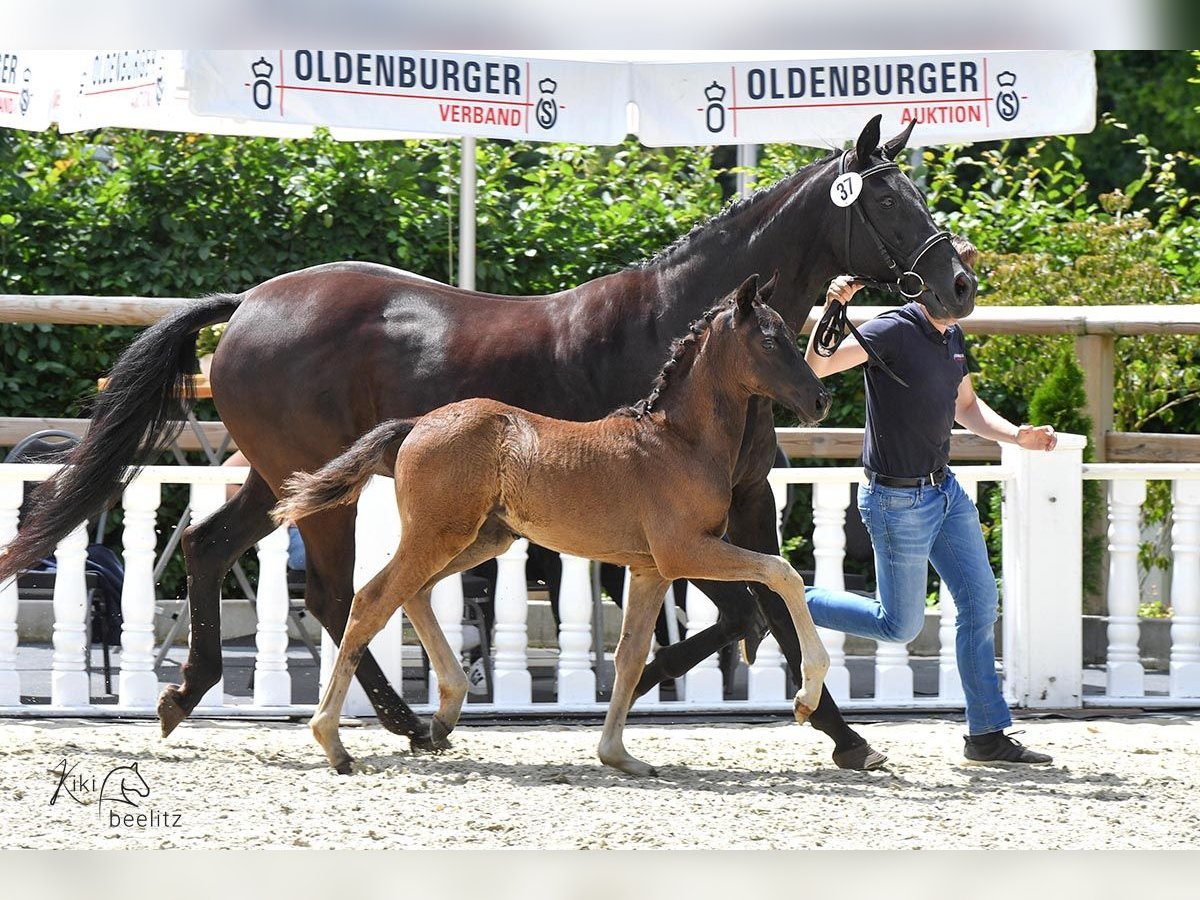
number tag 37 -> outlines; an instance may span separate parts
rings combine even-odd
[[[847,172],[838,176],[831,186],[830,191],[830,197],[835,205],[843,208],[848,207],[854,203],[860,194],[863,186],[863,180],[860,174],[856,172]]]

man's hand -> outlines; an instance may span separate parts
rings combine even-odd
[[[1053,427],[1048,425],[1035,427],[1024,423],[1018,429],[1015,442],[1024,449],[1051,451],[1057,446],[1057,435]]]
[[[828,288],[826,298],[826,305],[835,301],[848,304],[856,293],[862,289],[863,285],[855,281],[851,275],[840,275],[833,279]]]

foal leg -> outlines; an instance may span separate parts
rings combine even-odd
[[[430,589],[421,592],[403,607],[430,659],[430,663],[437,675],[439,695],[439,708],[433,717],[431,725],[431,744],[435,750],[447,749],[450,745],[447,738],[457,723],[468,688],[468,682],[462,667],[447,641],[443,632],[432,611]]]
[[[187,660],[182,668],[183,683],[179,686],[169,685],[161,693],[157,706],[162,736],[166,737],[191,713],[207,691],[220,679],[222,671],[220,589],[222,579],[241,555],[257,541],[273,531],[275,527],[268,514],[277,500],[268,483],[253,470],[235,496],[204,521],[191,524],[183,533],[182,544],[187,572],[191,632]]]
[[[800,724],[806,722],[817,706],[822,693],[824,676],[829,666],[828,655],[817,633],[805,600],[803,580],[782,557],[757,553],[734,546],[715,537],[706,536],[698,542],[684,538],[655,542],[652,551],[660,570],[671,577],[698,578],[713,580],[758,582],[766,585],[783,597],[802,650],[801,685],[794,698],[794,716]]]
[[[356,512],[353,507],[338,507],[306,518],[298,523],[306,547],[307,573],[305,589],[305,606],[339,646],[342,641],[353,595],[354,527]],[[368,649],[361,654],[356,675],[382,726],[391,733],[409,737],[413,750],[432,750],[429,725],[417,716],[389,683],[379,664]]]
[[[654,569],[631,571],[629,599],[623,611],[622,632],[615,654],[616,677],[599,747],[599,757],[603,763],[633,775],[654,776],[658,773],[653,767],[631,756],[623,745],[623,731],[629,709],[633,700],[633,693],[650,647],[651,634],[669,582]]]

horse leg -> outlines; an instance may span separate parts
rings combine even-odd
[[[307,573],[305,592],[306,607],[340,647],[346,627],[353,593],[354,525],[356,512],[354,507],[338,507],[305,518],[298,523],[306,547]],[[429,725],[418,717],[390,684],[368,648],[359,657],[356,674],[382,726],[391,733],[409,737],[413,750],[432,750]]]
[[[765,480],[738,490],[730,515],[729,536],[740,547],[776,556],[779,548],[774,494]],[[887,757],[876,750],[846,722],[839,707],[827,688],[823,686],[820,700],[809,721],[816,728],[834,741],[833,759],[840,768],[867,770],[878,768],[887,761]],[[760,584],[755,584],[751,588],[795,680],[800,683],[803,657],[787,606],[779,594]]]
[[[182,546],[186,562],[191,630],[188,657],[182,669],[182,686],[170,685],[162,691],[157,706],[162,736],[166,737],[191,713],[207,691],[220,679],[222,673],[220,587],[223,577],[246,550],[276,527],[267,514],[277,501],[268,483],[254,470],[235,496],[204,521],[191,524],[183,533]]]
[[[598,755],[603,763],[633,775],[654,777],[657,773],[653,767],[635,758],[628,753],[623,744],[623,731],[629,709],[633,700],[635,687],[649,651],[652,630],[669,582],[654,569],[631,571],[629,599],[623,611],[622,632],[615,654],[616,678],[599,747]]]
[[[406,604],[405,611],[430,659],[430,663],[437,675],[439,696],[439,707],[432,720],[431,731],[431,742],[435,750],[449,748],[448,736],[457,724],[468,689],[468,682],[461,665],[446,639],[444,634],[432,611],[430,591],[423,591]]]
[[[801,685],[794,698],[794,715],[799,724],[806,722],[817,706],[822,693],[823,680],[829,664],[828,656],[817,633],[805,600],[803,580],[783,558],[746,550],[711,536],[705,536],[698,542],[672,536],[673,540],[655,541],[652,548],[656,564],[664,575],[673,578],[701,578],[711,580],[756,582],[767,585],[783,597],[802,650]]]
[[[339,719],[351,677],[358,671],[361,678],[361,663],[366,658],[368,643],[384,626],[395,612],[413,597],[417,598],[417,620],[440,635],[429,605],[429,593],[443,568],[474,541],[475,534],[460,536],[431,529],[403,528],[398,553],[353,598],[331,678],[310,725],[315,738],[325,751],[331,766],[340,774],[350,774],[352,759],[340,741]],[[465,675],[459,670],[462,694],[466,689]],[[451,690],[456,686],[452,675],[448,673]]]

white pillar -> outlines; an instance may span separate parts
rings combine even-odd
[[[259,572],[256,599],[257,624],[256,633],[256,653],[254,684],[254,705],[263,707],[286,706],[291,704],[291,682],[287,667],[288,636],[287,625],[289,603],[286,568],[289,537],[287,526],[281,526],[258,542],[257,549]]]
[[[78,526],[57,545],[55,552],[57,567],[53,596],[54,615],[51,696],[51,705],[57,707],[80,707],[88,705],[90,700],[89,674],[85,666],[85,646],[88,639],[85,626],[86,606],[85,564],[87,543],[86,522]]]
[[[464,599],[462,578],[461,574],[455,574],[440,580],[433,588],[431,598],[432,611],[446,639],[455,660],[461,660],[463,641],[463,621]],[[438,696],[438,678],[436,672],[430,664],[428,676],[428,694],[430,703],[436,703]],[[481,635],[481,640],[487,636]]]
[[[159,685],[154,668],[154,621],[156,597],[154,570],[157,543],[156,513],[161,501],[161,484],[142,475],[135,479],[125,490],[123,495],[124,525],[122,537],[125,574],[121,596],[122,619],[120,672],[118,685],[120,705],[128,708],[155,709]]]
[[[1173,510],[1172,543],[1173,558],[1171,592],[1172,607],[1171,646],[1169,689],[1172,697],[1200,697],[1200,480],[1179,480],[1173,484]]]
[[[694,704],[720,703],[724,698],[723,676],[719,662],[719,652],[706,658],[685,675],[685,701]],[[716,624],[718,613],[715,604],[694,584],[688,581],[686,598],[689,635],[695,635]]]
[[[939,698],[944,701],[964,701],[965,697],[957,664],[956,647],[956,625],[957,615],[956,606],[952,595],[943,578],[939,590],[939,688],[938,692]],[[964,492],[973,500],[977,500],[978,486],[976,482],[960,479],[960,484]]]
[[[596,679],[591,660],[592,602],[590,564],[588,560],[561,553],[562,568],[559,595],[559,613],[560,617],[557,698],[560,703],[593,703],[596,699]]]
[[[205,520],[225,503],[226,485],[222,483],[213,484],[192,484],[190,494],[191,524],[194,525]],[[198,703],[198,707],[219,707],[224,705],[224,681],[223,676],[213,687],[208,690]],[[221,596],[218,588],[217,603],[221,603]],[[189,644],[191,643],[189,622]]]
[[[1030,707],[1080,707],[1082,702],[1082,452],[1086,442],[1084,436],[1062,433],[1053,452],[1027,451],[1010,444],[1002,444],[1002,465],[1015,474],[1006,487],[1003,510],[1004,647],[1006,696]]]
[[[815,566],[814,580],[816,586],[836,591],[844,591],[845,528],[846,510],[850,501],[850,491],[848,483],[815,483],[813,487],[813,542]],[[844,701],[850,698],[850,677],[845,662],[844,644],[845,636],[843,632],[818,627],[818,633],[829,655],[830,665],[824,682],[836,701]]]
[[[914,695],[913,686],[913,677],[907,645],[903,643],[879,641],[876,645],[875,672],[875,701],[911,701]]]
[[[467,290],[474,290],[476,286],[475,276],[476,260],[476,197],[477,175],[476,140],[474,136],[467,135],[461,138],[461,153],[459,221],[459,271],[458,286]]]
[[[1107,662],[1107,695],[1117,697],[1144,697],[1144,669],[1140,661],[1139,640],[1140,633],[1138,611],[1140,596],[1138,561],[1141,507],[1147,494],[1145,480],[1113,480],[1109,487],[1108,531],[1109,569],[1108,589]]]
[[[777,641],[769,631],[760,643],[754,664],[749,667],[747,674],[747,697],[748,701],[777,702],[786,699],[786,675],[783,667],[784,660]]]
[[[528,597],[525,567],[527,557],[528,539],[518,539],[497,560],[497,578],[495,599],[494,676],[495,683],[493,694],[496,705],[525,705],[532,702],[532,680],[528,667],[527,648],[528,644],[527,631]]]
[[[16,579],[12,578],[0,585],[0,706],[18,706],[20,701],[20,682],[16,667],[18,595]],[[22,500],[24,482],[18,479],[0,481],[0,546],[6,546],[17,536],[18,513]]]

